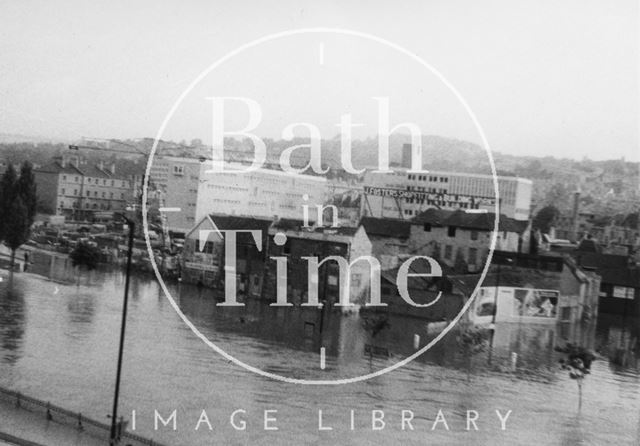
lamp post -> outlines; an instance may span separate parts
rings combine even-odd
[[[132,258],[132,253],[134,237],[135,225],[133,221],[121,214],[120,215],[127,223],[129,227],[127,260],[124,292],[122,314],[118,355],[113,407],[111,419],[110,446],[116,446],[119,440],[117,425],[117,414],[121,377],[124,344],[128,303],[128,294],[130,281]]]
[[[491,364],[495,332],[496,328],[496,319],[498,300],[498,296],[500,285],[500,280],[502,260],[499,260],[497,266],[497,271],[495,288],[494,299],[494,305],[492,313],[492,321],[489,327],[491,332],[490,339],[490,346],[488,359],[488,363]],[[508,264],[513,263],[513,259],[505,256],[504,261]]]

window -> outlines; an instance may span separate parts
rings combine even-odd
[[[63,179],[65,182],[67,178],[66,175],[63,175]]]
[[[77,189],[74,189],[73,195],[77,195]]]
[[[451,260],[452,256],[452,246],[450,245],[445,245],[444,256],[445,259]]]
[[[452,238],[454,238],[456,235],[456,227],[454,226],[449,226],[448,229],[448,236]]]
[[[110,192],[110,198],[113,199],[113,192]]]
[[[477,248],[469,248],[468,263],[468,264],[473,265],[475,266],[477,263]]]
[[[475,240],[474,241],[478,239],[478,231],[472,230],[470,236],[471,240]]]
[[[431,224],[429,223],[424,223],[423,228],[425,232],[430,232],[431,230]]]
[[[176,175],[184,175],[184,166],[173,165],[173,174]],[[124,183],[123,186],[124,188]]]
[[[61,191],[62,195],[66,194],[65,193],[65,188],[62,188]]]
[[[618,298],[630,299],[633,300],[634,298],[634,288],[621,286],[614,286],[612,296]]]
[[[90,191],[87,191],[86,194],[88,198],[90,195]]]
[[[98,191],[94,191],[94,197],[98,197]]]
[[[79,177],[76,176],[75,178],[75,182],[79,182]]]
[[[124,199],[124,193],[121,193],[121,199]]]

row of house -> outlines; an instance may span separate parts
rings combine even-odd
[[[34,170],[35,178],[37,186],[39,206],[46,209],[52,213],[76,220],[94,220],[97,215],[101,215],[107,220],[111,219],[114,212],[123,212],[132,201],[140,186],[141,176],[139,172],[123,171],[116,170],[116,162],[107,165],[102,161],[97,164],[91,164],[78,155],[63,155],[55,158],[48,164]]]
[[[327,227],[305,226],[301,220],[259,218],[213,214],[207,215],[186,235],[182,276],[184,281],[229,291],[229,277],[236,277],[231,289],[240,299],[251,297],[296,305],[323,302],[330,306],[347,301],[369,310],[409,315],[435,321],[452,319],[474,292],[480,278],[476,272],[481,270],[489,252],[495,215],[436,210],[429,210],[411,220],[364,218],[354,227]],[[597,313],[599,284],[596,276],[583,273],[575,262],[570,262],[561,256],[522,253],[528,225],[502,216],[499,223],[498,246],[493,258],[510,259],[504,268],[493,264],[481,288],[475,315],[480,318],[496,313],[499,320],[533,317],[535,322],[561,319],[575,320]],[[227,248],[225,238],[229,231],[245,231],[236,235],[235,262],[231,265],[226,262]],[[398,279],[402,267],[412,276],[406,284],[410,298],[422,307],[410,305],[401,295]],[[415,276],[431,272],[433,266],[423,259],[408,262],[414,256],[429,256],[437,260],[444,274],[436,277]],[[309,257],[318,257],[317,275],[310,277]],[[368,307],[374,292],[378,292],[384,306]],[[352,267],[344,274],[334,257],[342,258]],[[494,293],[496,302],[490,308],[485,300]],[[378,262],[354,261],[363,256],[375,258]],[[514,299],[521,302],[516,310]],[[322,262],[330,256],[335,260]],[[348,296],[340,297],[346,289]]]

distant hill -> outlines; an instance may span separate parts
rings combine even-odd
[[[633,163],[622,160],[592,161],[550,157],[518,156],[493,151],[496,168],[499,175],[517,176],[533,180],[533,202],[538,209],[545,204],[553,204],[563,211],[570,209],[574,192],[579,190],[581,194],[581,210],[603,214],[626,213],[637,211],[640,206],[640,163]],[[423,167],[428,170],[439,170],[489,174],[491,170],[487,154],[483,148],[471,142],[433,135],[427,135],[422,137],[423,151]],[[37,164],[44,164],[53,156],[67,150],[69,142],[61,141],[52,142],[40,137],[33,138],[20,135],[0,134],[0,157],[6,162],[18,163],[27,158]],[[378,141],[376,137],[353,141],[352,162],[356,169],[378,166]],[[159,145],[159,153],[166,155],[199,157],[210,156],[210,149],[197,140],[192,139],[191,143],[164,141]],[[153,138],[140,138],[120,142],[76,141],[71,143],[89,145],[97,147],[116,147],[131,151],[130,159],[140,157],[139,153],[149,153],[153,143]],[[321,141],[323,165],[335,168],[341,167],[340,138]],[[248,159],[253,155],[251,141],[225,140],[225,149],[230,157],[237,160]],[[277,162],[282,151],[294,145],[309,143],[305,138],[297,138],[291,141],[265,139],[270,161]],[[390,138],[390,163],[398,165],[401,161],[403,144],[411,142],[409,135],[393,134]],[[306,149],[296,150],[292,163],[300,167],[308,162]],[[102,158],[115,158],[112,152],[86,151],[86,156],[91,159]]]

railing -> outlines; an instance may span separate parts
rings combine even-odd
[[[89,435],[98,438],[109,439],[111,426],[110,425],[85,416],[80,413],[73,412],[45,401],[41,400],[1,387],[0,388],[0,399],[15,404],[15,408],[35,413],[41,413],[47,420],[72,427]],[[164,446],[164,445],[150,439],[125,431],[121,434],[121,438],[118,444],[126,446]],[[23,440],[19,444],[29,445],[36,444]],[[5,440],[17,442],[9,438]]]

